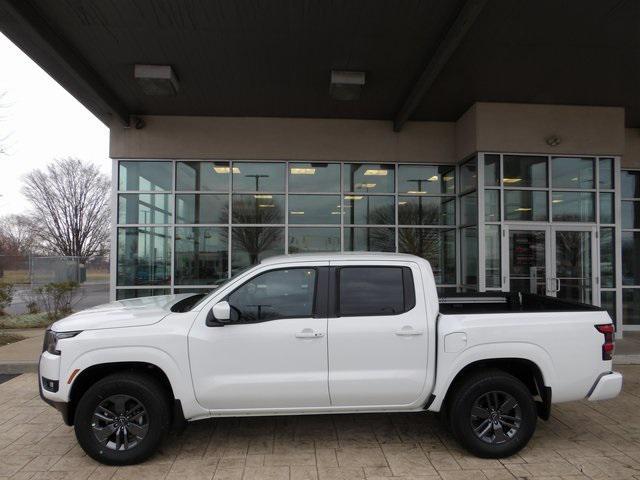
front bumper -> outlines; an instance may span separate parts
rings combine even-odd
[[[621,392],[623,380],[622,374],[618,372],[607,372],[609,373],[602,374],[596,381],[587,397],[588,401],[597,401],[615,398]]]
[[[50,392],[46,392],[43,388],[43,376],[47,379],[46,375],[52,375],[55,371],[55,377],[58,378],[59,358],[47,358],[52,356],[48,354],[42,354],[39,359],[38,376],[38,382],[39,392],[41,399],[56,409],[61,413],[64,423],[70,426],[72,425],[71,412],[68,402],[58,401],[52,398],[47,398],[55,396]]]

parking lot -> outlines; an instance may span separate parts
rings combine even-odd
[[[640,366],[624,366],[625,384],[623,394],[615,400],[601,403],[580,402],[555,406],[550,422],[539,422],[537,433],[529,446],[518,455],[504,460],[482,460],[462,452],[432,414],[344,415],[327,416],[273,417],[211,420],[192,423],[183,434],[170,437],[159,454],[143,465],[117,468],[103,466],[86,457],[76,442],[72,428],[63,425],[59,413],[39,400],[35,374],[25,374],[0,384],[0,479],[93,479],[258,480],[338,480],[386,478],[462,480],[505,479],[640,479]]]

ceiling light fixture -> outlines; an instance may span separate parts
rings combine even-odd
[[[364,197],[363,196],[359,196],[347,195],[343,198],[345,198],[345,200],[360,200]]]
[[[365,83],[365,72],[357,71],[345,71],[331,70],[330,90],[329,93],[332,98],[343,101],[351,101],[359,99],[363,87]]]
[[[317,169],[313,168],[308,168],[292,167],[290,170],[291,174],[296,175],[314,175]]]
[[[228,167],[224,167],[214,166],[214,171],[219,174],[229,174],[232,168]],[[239,168],[237,167],[233,167],[233,174],[237,174],[241,173]]]
[[[144,93],[151,96],[175,96],[179,89],[179,85],[178,80],[171,66],[167,65],[146,65],[138,64],[134,66],[134,77]]]
[[[527,208],[522,207],[518,208],[514,211],[521,212],[527,212],[532,210],[532,208]]]
[[[388,174],[388,170],[384,169],[367,169],[364,173],[365,176],[387,176]]]
[[[293,215],[303,215],[306,213],[303,211],[291,211],[290,214]]]
[[[273,198],[272,195],[267,195],[264,194],[260,195],[254,195],[254,198],[257,199],[271,199]]]
[[[505,177],[504,176],[503,181],[505,184],[512,184],[517,183],[522,181],[522,178],[514,178]]]
[[[407,191],[408,194],[421,195],[427,193],[424,191]]]
[[[436,175],[434,175],[429,178],[428,177],[428,181],[434,182],[439,180],[439,177]]]

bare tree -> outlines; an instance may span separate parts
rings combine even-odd
[[[34,235],[43,246],[60,255],[77,256],[83,260],[93,255],[103,254],[107,246],[109,235],[109,200],[110,182],[108,177],[100,172],[96,165],[73,158],[57,159],[44,170],[36,169],[25,176],[23,192],[34,208],[31,220],[34,227]]]
[[[32,223],[30,218],[25,215],[12,214],[4,216],[0,218],[0,254],[11,255],[25,255],[33,251],[36,243],[33,233]]]

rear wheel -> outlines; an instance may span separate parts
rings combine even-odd
[[[515,377],[499,370],[490,371],[474,374],[464,380],[456,389],[449,413],[449,421],[453,435],[461,445],[477,456],[488,458],[503,458],[514,454],[525,446],[535,431],[537,416],[534,400],[527,387]]]
[[[169,427],[170,412],[165,390],[152,378],[137,374],[118,374],[105,377],[89,388],[79,400],[76,412],[74,426],[78,441],[87,454],[98,461],[111,465],[126,465],[142,462],[154,453]]]

